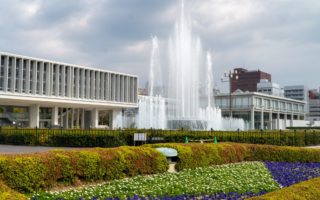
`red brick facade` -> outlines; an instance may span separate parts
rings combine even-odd
[[[245,92],[245,91],[256,92],[257,90],[257,83],[260,82],[261,79],[266,79],[270,81],[271,83],[271,76],[269,73],[263,72],[259,70],[255,71],[249,71],[245,69],[241,68],[235,68],[234,71],[234,73],[236,73],[238,77],[238,79],[236,79],[236,76],[233,76],[233,78],[231,78],[231,91],[233,92],[238,89],[239,89]]]

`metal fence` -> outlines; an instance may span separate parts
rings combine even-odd
[[[186,142],[212,142],[215,140],[219,142],[234,142],[243,143],[264,144],[294,146],[305,146],[320,145],[320,130],[308,130],[264,131],[260,130],[252,131],[215,131],[177,130],[134,129],[119,129],[115,130],[95,129],[83,130],[85,129],[31,129],[9,128],[0,127],[0,144],[30,145],[39,146],[50,146],[93,147],[114,147],[118,146],[151,143],[173,142],[177,142],[181,143]],[[142,141],[134,141],[134,133],[146,133],[146,139]]]

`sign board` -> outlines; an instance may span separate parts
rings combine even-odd
[[[146,141],[147,140],[147,136],[146,133],[134,133],[134,141]]]

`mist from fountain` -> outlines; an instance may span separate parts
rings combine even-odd
[[[179,15],[175,24],[173,35],[169,38],[168,45],[168,59],[164,60],[166,68],[161,66],[159,42],[157,37],[152,37],[152,48],[150,62],[150,69],[148,85],[149,96],[139,96],[139,113],[137,119],[137,124],[139,128],[146,128],[173,129],[182,128],[210,130],[208,129],[221,130],[228,130],[245,129],[245,124],[242,119],[222,118],[221,111],[219,108],[215,107],[213,91],[213,81],[212,58],[209,51],[204,55],[200,38],[192,36],[191,21],[190,17],[185,15],[185,8],[184,1],[181,0]],[[168,74],[162,78],[161,74]]]
[[[139,112],[137,118],[137,124],[139,128],[146,128],[165,129],[167,128],[166,123],[167,125],[166,112],[166,100],[161,96],[162,90],[160,86],[162,82],[161,77],[160,55],[158,38],[155,36],[151,38],[152,40],[152,48],[150,62],[150,70],[149,75],[148,90],[149,96],[139,96]],[[154,77],[157,76],[157,78]]]

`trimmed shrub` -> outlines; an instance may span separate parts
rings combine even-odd
[[[241,144],[237,143],[230,143],[208,144],[195,143],[185,144],[166,143],[162,144],[145,145],[147,146],[156,147],[166,147],[173,148],[177,150],[179,159],[176,166],[176,170],[189,169],[193,169],[197,167],[203,167],[213,165],[223,164],[230,163],[246,161],[275,161],[298,162],[320,162],[320,149],[311,149],[295,147],[284,147],[268,145]]]
[[[2,159],[0,163],[1,174],[3,175],[3,179],[7,182],[9,186],[13,188],[17,188],[23,191],[33,191],[39,189],[45,185],[44,181],[46,173],[49,169],[45,168],[45,165],[36,157],[25,157],[25,158],[16,156],[18,157],[14,157],[7,159]]]
[[[23,155],[7,156],[0,157],[0,177],[12,188],[20,191],[29,192],[36,191],[40,189],[49,188],[63,182],[65,185],[77,183],[81,181],[111,180],[125,177],[159,173],[167,171],[167,165],[166,158],[153,148],[143,147],[118,147],[120,148],[100,149],[93,149],[73,151],[53,151],[49,152]]]
[[[289,187],[283,188],[283,189],[268,193],[264,195],[256,197],[251,198],[249,199],[256,200],[273,200],[286,199],[305,200],[316,199],[320,199],[320,178],[316,178],[314,179],[313,179],[296,184],[293,185]]]
[[[17,192],[13,190],[6,185],[1,181],[0,182],[0,200],[27,200],[28,198],[24,196],[24,195]]]

